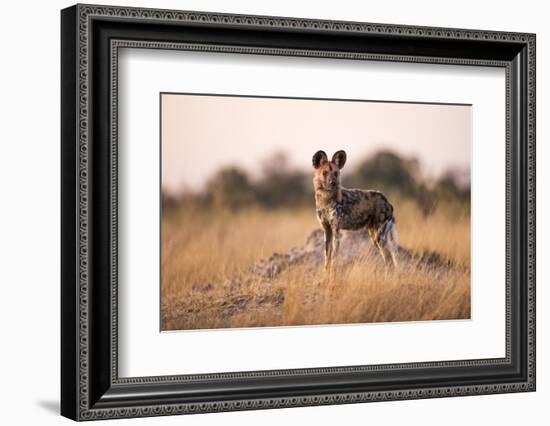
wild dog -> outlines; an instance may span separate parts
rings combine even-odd
[[[367,230],[370,238],[386,264],[391,260],[394,266],[397,266],[398,247],[394,213],[394,209],[384,194],[376,190],[347,189],[342,187],[340,172],[344,166],[347,158],[345,151],[336,151],[330,162],[325,151],[317,151],[313,156],[312,161],[314,169],[313,183],[315,195],[316,213],[319,222],[324,231],[325,241],[325,269],[330,270],[333,265],[338,254],[341,230]]]

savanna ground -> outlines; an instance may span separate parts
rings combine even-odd
[[[283,209],[248,208],[235,211],[193,206],[181,206],[164,212],[162,224],[162,249],[161,330],[173,330],[405,321],[457,319],[470,319],[470,211],[451,204],[441,204],[426,217],[413,202],[394,200],[400,247],[400,266],[394,270],[384,266],[367,237],[357,233],[345,235],[341,245],[341,260],[334,273],[329,275],[323,269],[322,238],[313,208]]]

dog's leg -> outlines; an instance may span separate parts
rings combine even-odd
[[[333,235],[332,228],[329,226],[324,226],[324,232],[325,240],[324,239],[325,246],[325,270],[329,270],[331,265],[332,251],[332,245]]]
[[[392,221],[389,228],[387,242],[388,247],[390,252],[394,267],[398,268],[398,264],[397,257],[399,252],[399,248],[395,223]]]
[[[389,245],[387,241],[383,242],[381,242],[381,244],[382,250],[384,254],[384,258],[386,265],[386,266],[390,266],[395,267],[396,265],[395,263],[393,254],[389,247]]]
[[[379,252],[383,260],[384,264],[386,264],[386,256],[385,251],[380,241],[380,233],[376,231],[373,229],[369,229],[368,232],[370,238],[373,244]]]
[[[338,255],[340,242],[340,230],[337,228],[333,230],[333,240],[332,257],[331,261],[333,266],[335,265],[338,259]]]
[[[386,249],[383,244],[383,243],[378,240],[375,240],[375,244],[383,260],[384,264],[387,264],[387,254]]]
[[[397,267],[397,256],[398,250],[397,235],[394,222],[391,220],[384,223],[378,233],[377,238],[378,243],[380,250],[383,254],[384,261],[388,264],[390,259],[393,267]]]

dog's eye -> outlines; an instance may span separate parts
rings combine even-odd
[[[339,176],[339,172],[337,170],[335,173],[336,178],[337,177]]]

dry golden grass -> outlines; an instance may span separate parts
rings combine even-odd
[[[395,270],[387,269],[367,258],[341,267],[329,276],[319,267],[304,264],[292,266],[271,280],[249,272],[255,262],[276,252],[286,252],[293,247],[302,246],[307,236],[318,226],[313,209],[268,211],[257,209],[234,212],[188,208],[171,211],[163,217],[162,234],[162,330],[272,326],[449,319],[470,318],[470,232],[469,213],[453,206],[438,209],[425,219],[413,203],[399,202],[395,204],[400,245],[413,253],[436,252],[443,260],[439,266],[418,264]]]

